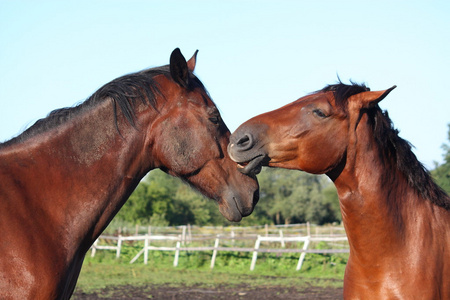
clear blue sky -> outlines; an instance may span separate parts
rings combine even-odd
[[[54,109],[73,105],[86,99],[101,86],[119,76],[150,67],[167,64],[172,50],[179,46],[187,59],[199,48],[196,74],[203,82],[221,111],[224,119],[232,132],[241,123],[253,116],[279,107],[337,80],[337,74],[345,82],[351,79],[357,82],[364,82],[373,90],[381,90],[395,85],[399,86],[380,105],[383,109],[387,109],[401,136],[411,142],[419,159],[430,169],[435,161],[442,162],[442,144],[447,142],[447,125],[450,121],[450,98],[448,90],[450,75],[450,1],[384,1],[277,1],[118,1],[39,1],[1,0],[0,5],[0,141],[8,140]]]

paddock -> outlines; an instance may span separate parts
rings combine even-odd
[[[210,268],[214,269],[216,258],[222,252],[252,252],[252,258],[249,266],[250,270],[254,271],[259,253],[295,253],[299,255],[296,271],[300,271],[306,255],[310,253],[329,254],[349,252],[348,241],[342,226],[318,226],[307,224],[298,224],[271,226],[235,227],[200,227],[187,225],[174,227],[136,227],[134,235],[124,235],[120,232],[130,232],[126,228],[120,229],[117,236],[109,235],[102,235],[96,240],[91,248],[91,258],[100,250],[116,251],[116,258],[120,258],[124,243],[138,243],[143,248],[131,259],[130,263],[148,263],[149,251],[174,251],[173,267],[177,267],[180,259],[180,252],[211,252],[211,258]],[[321,242],[326,244],[328,248],[316,248]],[[144,234],[142,229],[147,230]]]

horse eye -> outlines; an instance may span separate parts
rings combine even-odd
[[[321,118],[326,118],[327,116],[326,114],[319,109],[314,109],[313,112],[315,115]]]
[[[209,118],[210,121],[215,124],[219,124],[220,120],[220,117],[216,116],[214,117]]]

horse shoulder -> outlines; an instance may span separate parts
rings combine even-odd
[[[55,279],[60,271],[60,258],[55,257],[55,246],[46,232],[41,230],[40,223],[36,220],[41,212],[34,206],[30,200],[33,196],[26,193],[27,179],[23,171],[28,168],[25,161],[16,156],[12,155],[10,150],[6,155],[4,151],[0,151],[0,228],[1,236],[0,251],[1,255],[0,262],[0,299],[47,299],[54,298],[53,291],[57,290]],[[35,176],[42,176],[42,174],[35,174]]]

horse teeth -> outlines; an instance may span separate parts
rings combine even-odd
[[[241,168],[245,168],[248,164],[248,162],[243,162],[241,163],[237,163],[238,167]]]

